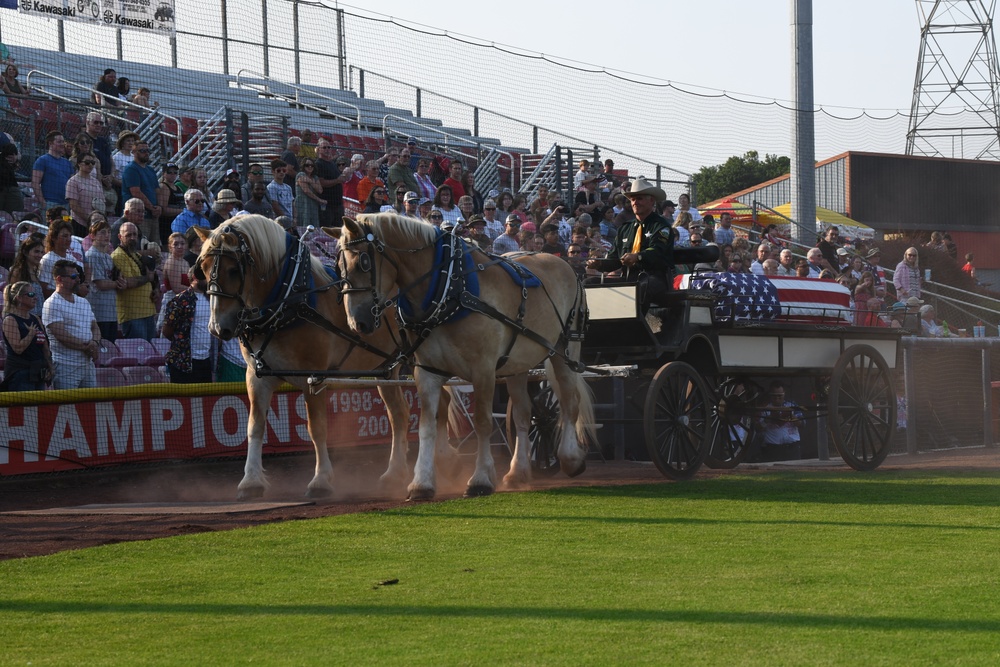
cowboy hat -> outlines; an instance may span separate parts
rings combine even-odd
[[[662,202],[666,200],[666,193],[660,188],[652,185],[642,177],[638,177],[630,183],[630,187],[628,191],[622,192],[625,196],[631,198],[640,195],[652,195],[657,202]]]
[[[875,247],[870,249],[865,257],[870,258],[876,256],[880,256],[880,252],[879,248]]]

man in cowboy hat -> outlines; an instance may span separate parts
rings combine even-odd
[[[670,223],[655,211],[656,203],[666,201],[665,192],[639,176],[624,195],[630,200],[635,219],[620,227],[611,250],[605,259],[588,260],[587,267],[602,271],[621,270],[620,282],[645,282],[644,302],[660,302],[665,295],[671,291],[675,269],[673,257],[674,240]]]

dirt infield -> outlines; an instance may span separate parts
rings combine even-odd
[[[0,559],[28,557],[105,544],[243,527],[268,523],[388,509],[405,504],[402,488],[399,497],[381,497],[371,494],[388,458],[379,450],[337,452],[334,463],[338,493],[333,498],[303,504],[303,492],[312,474],[313,456],[272,457],[264,462],[272,486],[261,504],[234,506],[236,487],[242,476],[243,460],[164,465],[0,479]],[[670,483],[650,463],[589,461],[586,473],[572,480],[562,475],[535,481],[534,488],[650,483]],[[889,458],[881,469],[966,470],[1000,470],[1000,447],[961,449]],[[805,461],[792,464],[743,465],[737,470],[797,469],[848,470],[841,461]],[[438,500],[460,497],[465,485],[461,478],[439,491]],[[729,472],[707,470],[699,476],[725,475]],[[505,464],[498,461],[498,470],[505,470]]]

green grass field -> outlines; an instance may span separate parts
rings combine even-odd
[[[995,665],[1000,663],[1000,474],[886,472],[868,474],[820,472],[729,475],[694,482],[605,488],[577,488],[412,506],[403,509],[116,545],[0,563],[0,665],[264,664],[269,665],[619,665],[642,664],[713,665]]]

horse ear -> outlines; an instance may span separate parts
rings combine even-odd
[[[341,237],[342,232],[342,228],[338,227],[322,227],[321,230],[329,236],[339,240]]]
[[[202,241],[207,241],[211,237],[212,231],[208,229],[197,226],[193,228]]]
[[[364,233],[358,224],[354,219],[345,216],[343,219],[343,228],[347,231],[350,236],[355,237],[363,236]]]

